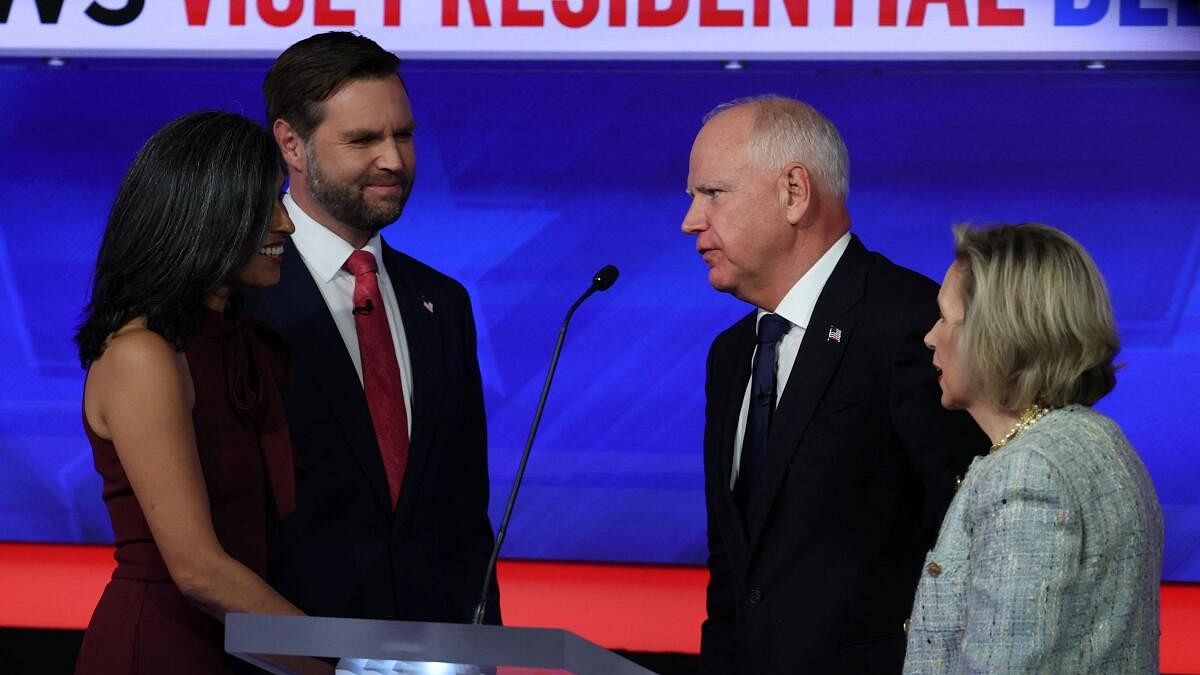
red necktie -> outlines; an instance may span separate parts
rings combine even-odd
[[[369,251],[355,250],[345,263],[345,268],[354,275],[353,311],[361,358],[364,389],[388,482],[392,506],[395,507],[403,480],[409,451],[409,439],[406,409],[401,375],[385,309],[379,289],[376,258]]]

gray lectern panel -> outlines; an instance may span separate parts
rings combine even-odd
[[[524,675],[540,672],[568,675],[654,675],[645,669],[565,630],[313,617],[230,614],[226,618],[225,651],[278,675],[334,675],[337,659],[366,659],[403,662],[409,665],[393,672],[432,673],[482,672],[502,674],[509,668],[519,668]],[[476,670],[455,670],[452,666],[475,666]]]

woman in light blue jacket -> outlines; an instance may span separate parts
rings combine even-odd
[[[1088,407],[1114,388],[1114,359],[1119,347],[1107,289],[1092,260],[1077,242],[1051,227],[1025,224],[987,229],[955,228],[956,255],[938,296],[940,318],[925,338],[938,371],[944,407],[966,410],[994,443],[989,454],[976,459],[961,483],[921,574],[909,630],[904,673],[1158,673],[1159,582],[1163,540],[1162,515],[1146,468],[1116,423]]]

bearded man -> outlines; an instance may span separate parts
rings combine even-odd
[[[494,539],[487,511],[489,489],[484,408],[473,315],[462,284],[386,244],[379,231],[400,217],[415,177],[414,120],[407,90],[397,71],[400,60],[368,38],[343,31],[311,36],[287,48],[270,68],[263,85],[268,121],[286,166],[290,189],[281,197],[297,228],[282,257],[280,285],[268,293],[250,295],[247,309],[279,331],[292,355],[293,379],[284,396],[299,468],[296,510],[278,525],[271,552],[270,578],[274,587],[309,615],[468,623],[473,613]],[[486,620],[500,623],[498,590],[493,583]]]

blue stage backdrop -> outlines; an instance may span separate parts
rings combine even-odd
[[[1062,227],[1090,248],[1111,286],[1124,345],[1118,389],[1098,406],[1124,427],[1152,472],[1168,523],[1165,578],[1200,580],[1200,427],[1194,421],[1200,386],[1200,69],[1194,64],[1114,64],[1102,72],[1071,64],[750,64],[739,73],[706,63],[521,63],[421,62],[404,67],[418,122],[418,181],[401,222],[384,231],[389,242],[460,279],[473,295],[490,426],[493,517],[502,510],[563,312],[603,263],[621,267],[618,285],[588,302],[575,319],[511,530],[507,556],[556,559],[700,564],[706,555],[701,452],[704,360],[712,337],[748,308],[711,290],[693,241],[679,232],[689,147],[702,115],[718,102],[755,93],[776,92],[809,100],[837,123],[850,149],[853,228],[868,246],[939,280],[951,255],[951,223],[1036,220]],[[74,61],[56,69],[27,59],[0,62],[0,522],[0,540],[107,543],[112,538],[79,416],[82,378],[71,340],[87,290],[100,233],[119,178],[146,137],[176,115],[199,109],[224,109],[262,118],[259,84],[268,64],[261,61]]]

